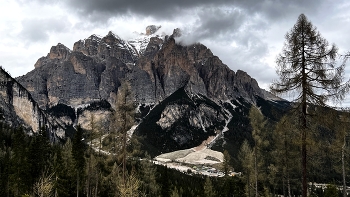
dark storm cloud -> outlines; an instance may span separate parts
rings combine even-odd
[[[64,5],[73,11],[84,17],[92,22],[99,22],[107,20],[111,17],[115,17],[123,15],[137,15],[145,17],[149,16],[158,19],[173,19],[174,17],[178,17],[185,11],[200,7],[204,8],[225,6],[228,7],[236,7],[244,10],[249,14],[262,13],[271,19],[278,19],[306,11],[313,12],[319,10],[320,6],[335,2],[328,1],[310,0],[307,1],[303,0],[253,0],[161,0],[163,1],[155,0],[85,0],[66,0],[58,1],[36,0],[29,1],[21,0],[16,0],[23,4],[28,4],[35,1],[44,4],[57,4]]]
[[[91,20],[101,20],[120,15],[134,14],[142,16],[150,16],[157,19],[170,19],[174,17],[177,17],[184,11],[199,7],[205,8],[225,6],[230,7],[237,7],[245,10],[247,14],[264,13],[269,19],[279,19],[282,17],[287,17],[296,13],[301,13],[306,11],[311,12],[317,12],[322,5],[333,2],[329,2],[314,0],[292,0],[294,1],[286,0],[214,0],[161,0],[163,1],[155,0],[98,0],[100,1],[92,0],[64,0],[66,5],[80,14],[84,16],[88,16]]]
[[[232,39],[241,44],[247,44],[249,40],[248,36],[251,32],[258,31],[264,31],[268,29],[270,24],[282,21],[286,19],[296,19],[300,13],[320,13],[320,11],[327,2],[315,0],[292,0],[216,0],[143,0],[98,0],[63,0],[61,3],[65,4],[71,11],[81,17],[84,26],[91,24],[101,26],[108,23],[108,19],[122,17],[150,17],[159,21],[183,21],[183,24],[188,26],[188,19],[195,17],[197,22],[189,26],[185,31],[190,32],[185,39],[185,43],[201,42],[206,39],[214,39],[220,42],[225,42],[230,39]],[[243,28],[249,24],[249,31]],[[242,30],[247,32],[242,37]],[[256,16],[261,17],[258,20]]]
[[[64,19],[66,18],[55,19],[57,18],[49,18],[47,19],[26,19],[22,21],[22,29],[20,33],[20,36],[26,40],[28,42],[43,42],[48,40],[49,36],[50,33],[53,32],[57,33],[66,31],[68,25],[67,20]]]
[[[235,33],[243,24],[254,20],[253,16],[258,15],[265,19],[266,23],[256,23],[256,28],[260,30],[268,28],[268,24],[277,21],[292,17],[296,19],[299,14],[305,11],[315,13],[326,3],[315,0],[295,0],[291,1],[287,0],[202,0],[142,0],[64,0],[53,3],[65,6],[72,13],[76,14],[80,19],[82,24],[75,24],[78,26],[87,27],[91,25],[96,26],[102,26],[107,24],[110,19],[121,17],[150,17],[159,21],[170,21],[179,20],[186,24],[189,17],[197,17],[197,21],[190,31],[196,32],[197,41],[209,38],[220,39],[227,36],[232,37]],[[49,4],[51,1],[41,0],[32,0],[40,3]],[[16,0],[25,3],[28,1],[20,0]]]
[[[97,17],[101,14],[105,16],[105,17],[109,16],[111,17],[120,15],[133,14],[144,16],[150,16],[159,19],[169,19],[180,14],[184,11],[200,6],[211,7],[211,6],[230,5],[232,1],[224,0],[200,0],[202,1],[194,0],[170,0],[172,1],[167,0],[163,1],[155,0],[142,1],[138,0],[102,0],[98,1],[92,0],[67,0],[66,3],[69,7],[77,11],[82,15],[89,16],[93,19],[102,19]]]

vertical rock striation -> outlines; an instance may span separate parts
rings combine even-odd
[[[54,118],[50,117],[40,109],[38,104],[34,100],[29,92],[20,84],[14,79],[5,71],[0,67],[0,100],[1,116],[1,120],[12,126],[17,127],[21,126],[28,132],[37,132],[41,129],[44,128],[49,136],[51,141],[56,141],[60,138],[65,138],[65,133],[64,129]]]

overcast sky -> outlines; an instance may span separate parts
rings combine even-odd
[[[204,44],[227,65],[233,70],[243,70],[256,79],[261,87],[267,89],[272,80],[277,78],[275,71],[275,56],[280,53],[284,42],[284,35],[292,28],[300,14],[304,13],[313,24],[328,41],[337,45],[341,54],[350,51],[350,2],[346,0],[161,0],[58,0],[54,1],[40,0],[0,0],[0,65],[6,69],[13,77],[23,75],[34,69],[34,65],[38,58],[46,56],[52,46],[60,42],[72,50],[74,42],[88,37],[93,34],[104,36],[111,31],[123,38],[128,39],[136,32],[144,32],[147,25],[162,25],[161,31],[171,35],[173,29],[178,27],[182,29],[185,35],[183,39],[188,43],[199,42]],[[345,79],[350,79],[350,61],[346,72]]]

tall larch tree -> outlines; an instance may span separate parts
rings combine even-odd
[[[302,196],[307,197],[307,146],[308,118],[310,115],[308,112],[308,106],[312,105],[326,106],[328,99],[342,100],[348,89],[348,83],[342,86],[345,61],[338,68],[336,60],[338,56],[338,49],[334,44],[330,45],[321,35],[303,13],[298,18],[296,23],[293,27],[285,36],[286,40],[282,51],[278,56],[276,61],[277,65],[276,69],[280,79],[276,81],[271,85],[271,91],[277,94],[290,93],[294,93],[295,97],[293,101],[296,103],[295,109],[299,111],[301,138],[302,143],[301,147],[302,181]]]
[[[272,155],[279,174],[282,179],[282,186],[283,196],[292,197],[291,188],[295,173],[294,172],[300,171],[300,166],[296,164],[298,164],[300,138],[295,134],[297,129],[295,126],[298,121],[293,114],[287,114],[281,118],[279,122],[278,121],[274,130],[273,137],[274,149]]]
[[[262,151],[263,147],[266,146],[267,141],[265,140],[264,139],[263,134],[263,130],[266,124],[266,120],[265,120],[263,115],[256,106],[252,106],[250,110],[249,115],[250,123],[252,127],[252,134],[254,142],[253,154],[254,162],[254,170],[255,190],[255,196],[257,197],[259,196],[258,189],[258,184],[259,170],[262,164],[262,157],[261,159]]]
[[[247,140],[246,140],[242,143],[241,148],[238,157],[242,165],[243,171],[243,179],[245,179],[246,186],[245,190],[246,194],[246,196],[251,197],[252,192],[251,191],[253,187],[251,182],[253,179],[253,173],[254,169],[253,160],[254,160],[253,155],[253,151],[250,146]]]
[[[72,143],[72,154],[74,161],[74,165],[76,172],[77,176],[77,180],[76,191],[77,197],[79,197],[79,192],[80,194],[81,187],[80,183],[82,182],[81,179],[83,178],[85,166],[85,157],[84,157],[86,146],[85,148],[85,144],[83,141],[83,131],[80,125],[78,125],[77,128],[77,130],[73,138]]]
[[[121,85],[118,89],[117,97],[116,101],[114,118],[115,124],[115,128],[118,138],[120,141],[120,153],[122,161],[122,172],[123,176],[122,176],[124,187],[128,186],[127,185],[126,168],[127,150],[128,134],[127,132],[131,129],[134,124],[135,118],[135,110],[134,97],[131,88],[130,83],[124,80]]]

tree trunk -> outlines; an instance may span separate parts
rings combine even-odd
[[[94,128],[92,128],[90,135],[90,145],[89,156],[90,156],[88,164],[88,170],[87,185],[87,197],[90,197],[91,195],[90,181],[91,179],[91,167],[92,151],[92,133]]]
[[[95,173],[98,174],[96,176],[96,180],[95,191],[95,195],[93,196],[97,197],[98,195],[98,187],[99,177],[99,173]]]
[[[99,157],[101,155],[102,143],[102,135],[101,131],[102,132],[100,127],[100,131],[99,136],[100,136],[99,141],[100,142],[99,149]]]
[[[123,183],[125,188],[126,186],[126,141],[127,143],[126,136],[127,136],[126,125],[127,117],[126,119],[127,113],[126,115],[126,110],[124,110],[123,117],[124,120],[123,125],[123,131],[122,129],[123,135]],[[127,98],[125,95],[124,100],[124,105],[128,104],[127,103]]]
[[[86,190],[87,194],[86,193],[87,197],[90,197],[90,183],[91,175],[90,177],[91,170],[90,172],[91,168],[90,170],[91,163],[90,165],[91,157],[91,155],[90,155],[88,170],[87,185],[87,190],[86,188],[87,192]]]
[[[251,191],[250,186],[250,172],[247,172],[248,177],[247,178],[247,184],[248,192],[248,196],[251,197],[250,189]]]
[[[77,172],[77,197],[79,197],[79,172]]]
[[[18,184],[20,183],[20,179],[21,178],[17,177],[17,182],[15,192],[16,196],[19,196],[19,188]],[[19,174],[19,169],[17,169],[17,176],[19,176],[20,172]]]
[[[258,171],[257,167],[258,169],[257,164],[257,148],[256,147],[255,149],[254,163],[255,173],[255,197],[256,197],[260,196],[258,194]],[[256,144],[255,144],[255,147],[258,145]]]
[[[7,179],[7,197],[9,197],[9,176]]]
[[[302,36],[302,47],[303,45],[302,52],[302,99],[301,103],[302,107],[302,129],[302,145],[301,149],[302,159],[302,197],[307,197],[307,158],[306,139],[307,119],[307,84],[308,86],[307,79],[306,69],[305,56],[305,52],[304,33]]]
[[[302,197],[307,197],[307,158],[306,141],[306,129],[303,129],[302,134]]]
[[[289,174],[287,174],[287,181],[288,193],[288,197],[291,197],[291,192],[290,181]]]
[[[284,197],[285,195],[286,197],[285,186],[285,178],[283,175],[282,182],[282,189],[283,193],[282,191]]]
[[[55,192],[54,196],[57,197],[58,195],[57,191],[57,187],[55,187]],[[58,178],[57,174],[56,176],[55,180],[56,178],[56,184],[58,179]]]
[[[344,135],[344,143],[342,147],[342,168],[343,184],[343,197],[346,197],[347,196],[346,189],[346,181],[345,166],[345,150],[346,142],[346,138]]]

